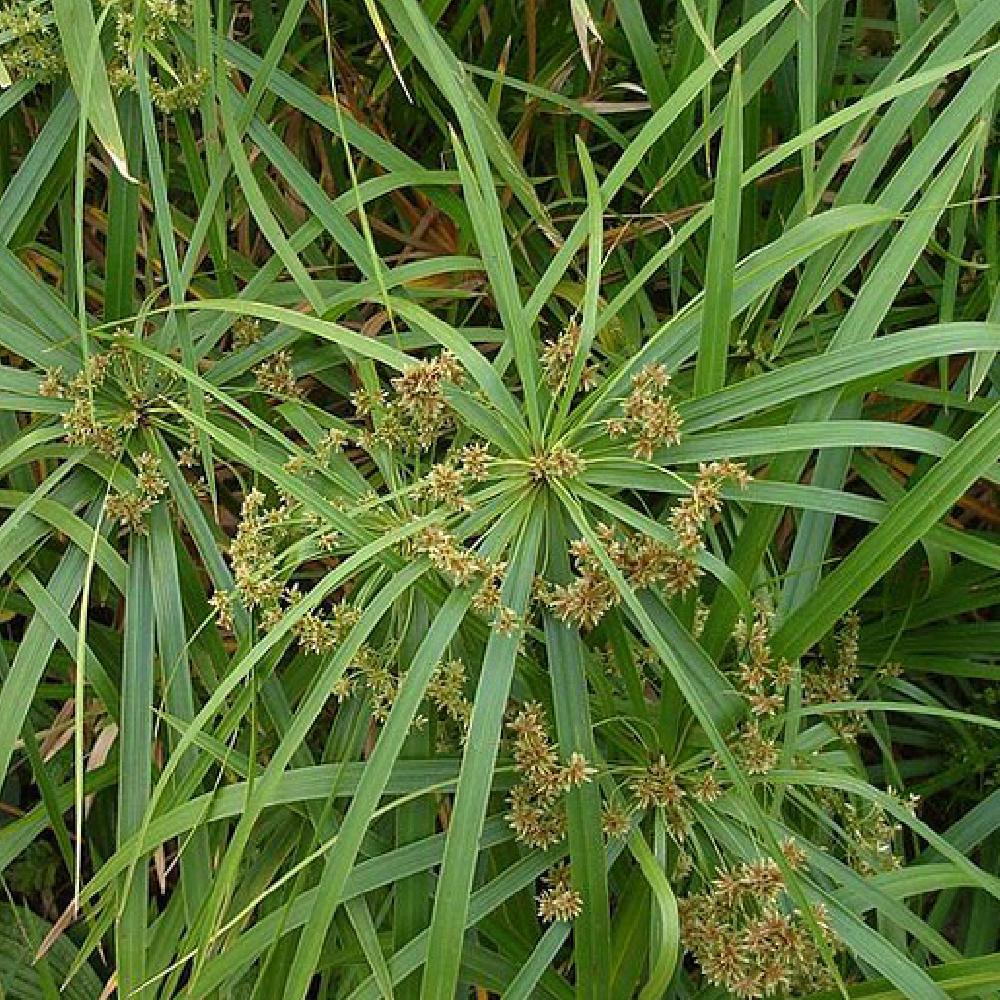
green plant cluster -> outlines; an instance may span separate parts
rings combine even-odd
[[[1000,988],[999,508],[1000,448],[1000,5],[990,0],[665,0],[395,0],[210,3],[205,0],[24,0],[0,17],[0,357],[0,995],[20,998],[282,1000],[721,1000],[725,998],[992,998]]]

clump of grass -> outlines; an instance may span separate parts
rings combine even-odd
[[[7,898],[0,924],[0,986],[32,996],[332,998],[569,998],[942,996],[1000,987],[995,720],[998,434],[995,361],[1000,342],[996,117],[1000,8],[939,2],[884,11],[838,0],[766,4],[416,3],[95,6],[58,0],[0,11],[0,59],[14,86],[0,100],[0,575],[0,869]]]

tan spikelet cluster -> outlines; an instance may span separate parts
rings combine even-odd
[[[841,831],[841,844],[844,860],[862,876],[869,877],[899,868],[903,862],[900,850],[901,823],[879,803],[854,798],[848,793],[835,789],[820,789],[817,795],[818,801],[827,814],[837,818]],[[912,795],[905,798],[894,797],[900,806],[912,815],[916,814],[920,796]],[[891,787],[886,790],[890,795],[894,792]]]
[[[452,659],[438,665],[427,688],[427,696],[441,716],[459,725],[463,734],[467,731],[472,709],[472,704],[465,694],[467,679],[465,665],[460,659]]]
[[[544,922],[573,921],[583,911],[583,899],[580,893],[572,887],[571,871],[568,865],[559,865],[552,868],[543,878],[546,887],[537,897],[538,915]]]
[[[453,583],[459,586],[467,585],[478,577],[489,574],[491,567],[488,560],[461,545],[453,535],[439,525],[428,525],[418,534],[413,544],[414,550],[419,554],[426,555],[437,569],[450,578]]]
[[[608,434],[614,438],[626,436],[632,438],[632,453],[635,458],[650,462],[658,449],[679,443],[682,421],[674,401],[667,391],[671,377],[663,365],[655,364],[646,367],[633,378],[631,390],[622,403],[622,416],[608,420]]]
[[[598,528],[599,539],[608,556],[632,587],[639,589],[660,586],[671,596],[685,593],[696,585],[701,570],[692,556],[671,543],[639,534],[617,535],[612,527],[603,525]],[[563,620],[585,629],[593,629],[611,608],[617,605],[620,599],[618,592],[589,543],[583,539],[572,542],[571,551],[577,576],[570,584],[554,587],[546,599],[550,609]]]
[[[386,722],[405,679],[405,672],[398,669],[397,649],[393,648],[379,652],[364,644],[353,658],[349,668],[336,684],[332,693],[340,702],[357,693],[365,696],[374,722],[381,725]],[[439,740],[448,734],[454,734],[457,728],[459,739],[464,739],[473,705],[465,695],[466,676],[464,664],[457,658],[437,665],[426,690],[427,704],[437,712]],[[427,714],[416,715],[410,726],[417,731],[427,725]]]
[[[721,490],[724,484],[730,481],[743,488],[750,482],[750,477],[742,463],[727,461],[700,463],[698,474],[691,488],[691,493],[674,506],[670,516],[670,526],[674,532],[681,547],[689,551],[696,551],[704,546],[704,531],[711,517],[722,508]]]
[[[43,17],[44,6],[23,2],[14,2],[0,8],[0,35],[5,39],[0,45],[0,58],[12,78],[16,80],[29,79],[37,83],[45,83],[53,80],[63,72],[65,64],[58,34],[53,25]]]
[[[860,618],[856,613],[852,613],[844,619],[835,637],[836,654],[833,660],[821,658],[809,665],[803,676],[803,696],[806,704],[816,704],[856,701],[857,695],[856,686],[860,678],[858,662],[859,650]],[[863,713],[853,711],[833,714],[824,718],[845,740],[854,741],[862,727]]]
[[[703,892],[679,900],[682,943],[698,964],[706,980],[740,998],[761,998],[775,995],[794,996],[805,995],[830,986],[830,976],[808,918],[790,902],[778,864],[766,858],[721,870]],[[831,951],[837,947],[822,907],[814,907],[810,914]],[[803,862],[802,850],[790,842],[782,850],[790,866],[795,867]]]
[[[329,462],[333,456],[342,452],[349,440],[348,433],[343,429],[336,426],[326,431],[316,447],[317,456],[321,462]]]
[[[137,86],[134,54],[143,45],[154,45],[159,57],[154,63],[156,73],[149,81],[150,96],[155,107],[166,114],[196,108],[208,84],[209,75],[206,69],[191,67],[183,54],[172,41],[174,30],[190,28],[193,22],[193,8],[190,0],[144,0],[141,24],[141,39],[132,5],[125,0],[105,0],[111,11],[116,55],[109,67],[109,80],[117,92],[135,90]]]
[[[238,601],[246,611],[256,611],[260,627],[268,631],[278,624],[286,612],[303,598],[297,584],[288,585],[284,582],[289,572],[280,555],[283,543],[297,535],[297,527],[311,522],[309,518],[298,518],[296,505],[288,498],[281,499],[275,506],[269,507],[262,492],[252,488],[245,494],[236,531],[229,548],[229,558],[233,573],[234,587],[232,591],[217,590],[210,599],[222,627],[233,629],[233,603]],[[304,612],[294,622],[292,632],[304,652],[324,655],[336,648],[357,621],[358,611],[343,601],[327,610],[321,607]]]
[[[580,329],[576,320],[571,320],[564,331],[558,337],[543,344],[541,355],[541,363],[546,383],[552,391],[557,391],[564,383],[577,351],[580,340]]]
[[[529,703],[521,708],[509,725],[514,735],[513,755],[515,768],[520,779],[510,792],[507,820],[519,840],[531,847],[545,848],[562,840],[565,834],[565,817],[563,799],[566,793],[590,780],[595,771],[580,753],[572,752],[564,765],[560,763],[557,749],[549,740],[543,709],[536,703]]]
[[[179,111],[189,111],[197,108],[206,90],[210,77],[208,70],[204,68],[196,68],[182,67],[178,72],[178,76],[168,84],[164,84],[158,79],[150,81],[150,97],[155,107],[165,114],[174,114]]]
[[[612,802],[606,804],[602,807],[601,818],[602,833],[609,839],[619,839],[625,837],[630,832],[632,824],[631,816],[627,808],[621,804]]]
[[[353,682],[360,681],[366,692],[372,717],[377,723],[382,724],[386,721],[398,694],[402,678],[391,668],[388,658],[381,656],[369,646],[363,646],[353,660],[351,675]],[[421,728],[427,720],[421,716],[414,720],[414,728]]]
[[[296,398],[301,394],[292,366],[290,351],[283,350],[276,353],[264,361],[253,370],[258,388],[269,395],[281,398]]]
[[[489,477],[490,454],[488,446],[482,443],[474,442],[463,447],[459,452],[459,466],[463,475],[473,482],[483,482]]]
[[[362,389],[351,395],[358,417],[371,420],[372,429],[359,435],[359,441],[366,449],[378,445],[423,451],[430,448],[446,433],[454,428],[453,416],[445,395],[446,385],[459,385],[464,377],[464,370],[452,352],[444,351],[435,358],[417,362],[407,367],[390,382],[394,393],[389,397],[381,390]]]
[[[300,646],[306,653],[323,654],[331,652],[339,646],[350,631],[357,623],[360,617],[359,611],[349,604],[343,602],[335,605],[327,614],[317,611],[307,612],[296,621],[293,630]]]
[[[676,772],[662,755],[658,760],[650,764],[644,772],[630,780],[629,787],[638,805],[644,809],[657,808],[661,810],[668,829],[676,842],[681,842],[685,840],[691,827],[691,817],[686,802],[687,793],[681,785]]]
[[[432,465],[424,481],[418,489],[418,493],[437,503],[443,504],[456,510],[468,510],[469,502],[466,496],[466,480],[462,468],[450,461],[444,461]]]
[[[580,328],[576,320],[571,320],[564,331],[555,339],[544,343],[541,354],[541,361],[544,378],[550,390],[556,392],[562,388],[565,383],[577,354],[580,343]],[[579,388],[586,392],[594,388],[600,379],[600,368],[588,360],[581,369]]]
[[[236,533],[230,545],[229,555],[237,594],[247,610],[260,609],[268,613],[277,608],[283,594],[283,585],[278,575],[277,558],[277,546],[284,536],[289,510],[283,505],[268,509],[264,493],[252,488],[244,497]]]
[[[233,322],[230,333],[231,350],[240,350],[258,343],[263,337],[260,321],[254,317],[240,316]]]
[[[146,533],[146,517],[153,507],[167,491],[167,482],[162,476],[159,458],[145,451],[135,459],[136,471],[136,489],[125,492],[117,492],[108,496],[105,506],[105,512],[108,517],[119,522],[126,530],[141,533]]]
[[[529,478],[535,483],[539,484],[556,480],[575,478],[585,470],[585,463],[580,454],[558,443],[545,452],[534,456],[529,460],[528,467]]]
[[[63,384],[61,369],[49,370],[39,387],[41,393],[51,398],[67,399],[72,404],[62,417],[67,443],[74,446],[90,447],[108,457],[117,457],[122,447],[122,423],[99,418],[93,395],[106,383],[116,358],[111,352],[91,355],[82,368],[68,383]]]
[[[771,649],[771,633],[773,610],[766,601],[759,599],[754,603],[754,618],[749,624],[741,619],[737,624],[736,630],[738,665],[736,673],[736,683],[738,688],[746,697],[755,716],[772,716],[783,707],[787,688],[790,678],[790,666],[784,659],[775,661]]]
[[[443,460],[432,465],[424,478],[416,487],[416,495],[427,499],[434,504],[442,504],[457,511],[468,511],[472,506],[468,491],[471,486],[488,478],[490,458],[488,446],[477,442],[467,445]]]

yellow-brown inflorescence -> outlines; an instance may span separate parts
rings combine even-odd
[[[541,362],[545,380],[550,390],[557,393],[565,384],[580,346],[580,328],[576,320],[571,320],[562,334],[553,340],[544,343],[541,354]],[[597,384],[601,375],[599,366],[588,359],[581,369],[579,386],[584,392],[591,391]]]
[[[536,703],[528,703],[519,710],[509,725],[514,735],[514,764],[520,780],[510,792],[507,820],[519,840],[532,847],[544,848],[559,842],[565,835],[565,818],[563,798],[569,791],[589,781],[596,772],[578,752],[570,754],[565,764],[560,762],[557,748],[550,742],[542,708]]]
[[[0,8],[0,34],[7,39],[0,44],[0,58],[13,79],[29,79],[39,83],[49,82],[61,74],[65,65],[58,34],[54,26],[44,16],[44,5],[15,2]]]
[[[282,350],[277,352],[254,369],[257,386],[264,392],[276,397],[296,398],[301,394],[292,366],[290,352]]]
[[[703,531],[711,514],[718,509],[720,485],[729,479],[744,485],[749,479],[743,466],[730,462],[702,464],[690,496],[681,501],[671,514],[670,523],[677,540],[673,542],[636,533],[618,533],[609,525],[598,526],[599,540],[608,558],[622,574],[628,584],[638,590],[661,585],[669,596],[684,595],[696,585],[700,574],[696,554],[703,545]],[[554,587],[548,597],[549,608],[561,619],[587,629],[593,629],[608,611],[619,603],[620,594],[588,541],[576,540],[570,548],[578,575],[571,583]]]
[[[667,391],[671,377],[663,365],[655,364],[646,367],[633,378],[631,390],[624,400],[622,406],[622,416],[608,420],[608,433],[613,438],[626,436],[631,437],[633,457],[645,461],[651,461],[658,449],[679,443],[682,420],[678,409]]]
[[[680,546],[687,551],[696,551],[704,545],[704,531],[711,517],[722,508],[721,489],[728,480],[743,489],[751,480],[743,464],[729,461],[700,463],[698,474],[691,487],[691,493],[676,504],[671,513],[669,522]]]
[[[156,75],[151,76],[149,83],[150,98],[156,108],[166,114],[197,108],[210,79],[207,69],[192,67],[183,53],[172,41],[175,30],[190,28],[193,22],[193,6],[190,0],[145,0],[143,5],[141,39],[132,4],[124,0],[105,0],[111,10],[111,20],[115,37],[116,58],[109,64],[109,80],[117,91],[136,90],[137,84],[134,54],[144,45],[155,47],[158,57],[153,63]]]
[[[572,887],[570,867],[564,864],[553,867],[543,878],[546,887],[539,895],[537,899],[539,917],[546,922],[562,921],[566,922],[574,920],[583,911],[583,899],[580,893]]]
[[[557,442],[546,452],[533,456],[529,461],[529,479],[538,484],[565,479],[570,479],[580,475],[585,470],[585,462],[578,453]]]
[[[159,458],[145,451],[135,459],[136,473],[136,489],[125,492],[116,492],[109,495],[106,501],[105,510],[108,517],[119,522],[126,530],[142,533],[146,532],[146,516],[167,490],[167,481],[162,477]]]
[[[835,657],[831,660],[822,658],[810,665],[803,673],[803,689],[804,701],[809,704],[848,702],[857,698],[856,686],[860,676],[858,663],[860,620],[857,614],[852,613],[843,621],[835,636]],[[841,712],[827,716],[826,721],[845,739],[853,741],[861,729],[863,718],[861,712]]]
[[[775,860],[765,858],[722,869],[701,893],[679,900],[682,942],[698,964],[706,980],[740,998],[758,998],[776,995],[800,996],[830,986],[830,975],[815,937],[814,926],[818,926],[828,948],[836,950],[837,943],[829,929],[823,908],[814,906],[808,918],[790,901],[781,871]],[[792,868],[800,866],[804,859],[800,848],[789,842],[783,848],[784,857]]]
[[[447,385],[460,385],[464,377],[464,370],[452,352],[444,351],[435,358],[421,361],[408,366],[391,381],[393,392],[390,398],[380,389],[362,389],[353,394],[352,399],[358,416],[371,421],[372,429],[359,435],[359,442],[367,449],[379,445],[422,451],[429,449],[446,433],[454,429],[454,418],[445,394]]]

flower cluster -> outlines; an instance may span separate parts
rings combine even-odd
[[[169,43],[175,30],[190,28],[193,22],[193,6],[190,0],[145,0],[142,23],[142,37],[138,39],[136,22],[132,5],[124,0],[105,0],[111,8],[111,19],[114,26],[116,58],[109,67],[109,78],[114,88],[120,92],[137,89],[134,56],[140,44],[154,45],[159,56],[155,63],[157,74],[150,81],[150,97],[154,105],[166,114],[195,109],[199,103],[209,82],[209,73],[203,68],[191,69],[178,46]],[[168,49],[173,58],[165,58]]]
[[[452,659],[438,665],[427,688],[427,697],[442,717],[458,725],[463,734],[467,731],[472,711],[472,703],[465,694],[467,680],[464,662],[458,659]]]
[[[335,685],[333,693],[340,702],[360,691],[367,697],[373,721],[380,725],[386,723],[406,675],[396,669],[397,648],[380,653],[364,644],[353,658],[349,668]],[[458,730],[459,738],[465,738],[473,705],[464,692],[467,679],[464,665],[461,660],[452,659],[436,665],[426,690],[426,701],[437,713],[439,739]],[[410,726],[414,730],[419,730],[428,723],[427,715],[417,715]]]
[[[602,833],[609,839],[617,839],[625,837],[631,829],[632,824],[631,815],[628,809],[618,802],[608,802],[602,807],[601,818]]]
[[[300,647],[307,652],[317,654],[329,653],[336,649],[359,620],[360,614],[356,608],[344,601],[334,605],[328,613],[312,611],[301,616],[296,622],[293,630]]]
[[[164,114],[173,114],[179,111],[189,111],[197,108],[208,86],[209,74],[205,68],[192,69],[185,67],[178,69],[175,79],[168,85],[161,83],[159,79],[150,82],[150,96],[153,103]]]
[[[537,899],[539,917],[546,922],[571,921],[581,914],[583,907],[583,899],[580,893],[572,887],[571,872],[568,865],[562,864],[553,867],[543,878],[546,887],[539,895]]]
[[[662,364],[653,364],[646,367],[633,378],[631,390],[622,403],[622,416],[608,420],[608,432],[611,437],[631,436],[632,440],[632,451],[635,458],[649,462],[659,448],[674,445],[680,442],[681,417],[672,398],[667,392],[671,376]]]
[[[704,545],[704,532],[711,516],[721,510],[722,504],[721,489],[728,480],[745,489],[751,478],[742,464],[728,461],[700,463],[698,474],[692,485],[690,494],[682,499],[671,511],[670,526],[674,532],[681,547],[689,551],[696,551]]]
[[[107,351],[91,354],[75,375],[67,381],[61,368],[49,369],[40,380],[38,391],[44,397],[65,400],[70,404],[61,416],[67,443],[74,446],[92,448],[109,458],[118,458],[129,434],[147,421],[155,401],[162,399],[177,385],[177,378],[172,373],[152,370],[148,363],[131,354],[127,346],[128,333],[120,331],[126,338]]]
[[[578,452],[572,450],[561,444],[557,443],[546,452],[532,456],[528,464],[529,477],[534,483],[539,484],[555,480],[572,478],[578,476],[584,471],[585,463]]]
[[[740,727],[736,744],[737,753],[745,770],[752,775],[765,775],[778,765],[780,755],[777,741],[765,733],[759,722],[753,721]]]
[[[580,342],[580,328],[576,320],[571,320],[562,334],[554,340],[545,342],[541,354],[541,362],[545,381],[551,391],[557,392],[565,383],[577,354]],[[600,371],[597,365],[587,362],[582,369],[580,379],[580,388],[586,392],[594,388],[600,376]]]
[[[791,671],[790,665],[783,659],[775,661],[770,646],[773,609],[764,599],[758,599],[754,604],[754,617],[750,623],[740,619],[735,630],[738,661],[736,673],[736,685],[748,700],[753,715],[760,717],[773,716],[784,704]]]
[[[398,645],[378,651],[368,644],[361,646],[344,673],[333,686],[332,694],[341,702],[358,693],[367,700],[373,722],[378,725],[386,724],[406,677],[406,672],[398,669]],[[442,750],[453,747],[456,733],[459,741],[464,740],[473,706],[465,694],[466,677],[464,664],[459,660],[453,659],[437,664],[426,690],[426,704],[436,712],[438,741]],[[418,714],[412,721],[410,730],[417,731],[428,725],[428,714]]]
[[[662,810],[668,828],[676,841],[680,842],[685,840],[691,825],[690,815],[685,802],[687,795],[676,772],[662,755],[659,759],[650,764],[645,771],[630,780],[629,787],[639,806],[644,809],[657,808]]]
[[[414,547],[417,553],[427,556],[435,568],[450,578],[455,585],[464,586],[471,582],[475,577],[486,573],[488,569],[488,561],[473,551],[462,546],[453,535],[439,525],[429,525],[421,530],[414,542]]]
[[[629,779],[628,788],[639,809],[661,809],[664,821],[675,842],[679,845],[686,841],[693,824],[692,806],[696,803],[709,804],[721,797],[723,789],[716,776],[720,764],[712,756],[706,765],[682,772],[671,765],[661,754],[658,759],[650,763],[645,770]]]
[[[98,418],[93,394],[106,382],[114,360],[111,353],[92,354],[79,372],[68,383],[64,382],[61,368],[48,370],[39,385],[39,392],[44,397],[68,400],[72,405],[63,413],[62,420],[67,443],[74,446],[91,447],[107,457],[116,457],[122,448],[121,427]]]
[[[263,336],[260,321],[254,317],[240,316],[234,321],[230,330],[230,344],[231,350],[237,351],[258,343]]]
[[[466,486],[465,476],[462,469],[450,460],[433,464],[423,482],[418,487],[418,494],[457,510],[466,510],[470,506],[465,494]]]
[[[834,703],[856,700],[855,688],[860,676],[858,664],[860,620],[855,612],[846,617],[838,631],[835,640],[835,657],[831,660],[822,658],[810,665],[803,678],[803,689],[804,701],[808,704]],[[827,720],[843,739],[854,741],[862,727],[863,717],[861,712],[847,712],[828,716]]]
[[[866,800],[858,800],[847,793],[836,789],[821,789],[816,797],[826,813],[838,820],[845,861],[861,875],[867,877],[898,868],[903,863],[898,848],[902,825],[880,804]],[[918,796],[911,795],[907,798],[897,799],[899,805],[914,815],[920,800]],[[889,788],[887,793],[892,794],[893,790]]]
[[[455,355],[444,350],[436,358],[420,361],[408,366],[396,377],[391,380],[393,395],[389,398],[380,390],[361,389],[353,394],[352,399],[358,417],[371,419],[374,430],[361,434],[360,441],[367,449],[378,443],[390,447],[400,446],[420,451],[430,449],[440,437],[454,427],[453,417],[445,396],[445,388],[447,384],[459,385],[464,377],[464,370]]]
[[[670,809],[678,807],[685,795],[675,771],[661,754],[659,760],[649,765],[645,772],[631,780],[631,789],[639,805],[645,809],[655,807]]]
[[[679,900],[682,943],[698,964],[706,980],[741,998],[761,998],[780,992],[794,997],[828,987],[831,978],[813,931],[817,925],[829,949],[837,947],[820,906],[813,907],[809,918],[793,905],[786,892],[781,870],[773,859],[765,858],[722,870],[703,892]],[[804,863],[800,847],[787,841],[782,852],[793,869]]]
[[[349,675],[353,687],[354,682],[360,680],[366,690],[371,710],[371,714],[376,723],[383,724],[387,719],[398,694],[402,678],[391,668],[387,657],[380,656],[370,646],[363,646],[353,660]],[[414,721],[417,729],[427,721],[422,717]]]
[[[459,511],[469,510],[472,506],[467,493],[469,486],[488,479],[490,458],[488,446],[477,441],[465,446],[443,460],[432,465],[423,480],[417,484],[416,495]]]
[[[492,561],[461,545],[453,535],[439,525],[429,525],[419,533],[413,543],[414,551],[428,557],[433,565],[457,586],[466,586],[477,580],[479,587],[472,605],[479,612],[496,612],[498,619],[497,626],[500,631],[505,631],[512,612],[501,606],[501,590],[507,563]]]
[[[284,588],[278,574],[277,546],[284,535],[288,518],[288,509],[284,504],[274,508],[267,507],[265,495],[257,489],[252,489],[244,496],[239,523],[229,551],[236,590],[246,610],[261,609],[266,619],[277,612]]]
[[[159,458],[145,451],[135,459],[136,471],[136,489],[125,492],[117,492],[108,496],[105,506],[107,516],[120,522],[126,530],[145,533],[145,517],[167,490],[167,482],[162,476]]]
[[[6,40],[0,44],[0,58],[13,79],[30,79],[40,83],[50,82],[62,73],[65,64],[58,36],[46,19],[37,5],[16,1],[0,9],[0,35],[6,36]]]
[[[627,533],[620,537],[607,524],[598,527],[599,540],[610,560],[634,589],[643,589],[660,585],[672,596],[685,593],[697,583],[700,571],[692,555],[667,542],[638,534]],[[550,609],[561,619],[587,629],[593,629],[608,611],[620,601],[618,591],[589,543],[584,540],[575,540],[571,548],[577,575],[571,583],[554,587],[546,599]]]
[[[276,353],[264,361],[254,369],[257,386],[263,391],[275,397],[296,398],[300,393],[297,380],[292,367],[291,356],[288,351],[283,350]]]
[[[774,658],[771,648],[771,635],[774,612],[768,600],[762,596],[754,601],[752,619],[748,622],[740,617],[735,626],[736,663],[730,674],[735,687],[746,700],[750,709],[751,719],[738,726],[734,734],[734,751],[746,772],[752,775],[764,775],[777,766],[780,756],[778,744],[772,736],[777,714],[784,707],[792,669],[786,660]]]
[[[521,779],[510,792],[507,819],[518,840],[532,847],[543,848],[559,842],[565,836],[565,816],[562,799],[566,793],[590,780],[595,771],[578,752],[572,752],[565,764],[560,763],[558,752],[549,739],[542,707],[536,703],[529,703],[521,708],[509,725],[515,737],[513,753],[515,769]]]

